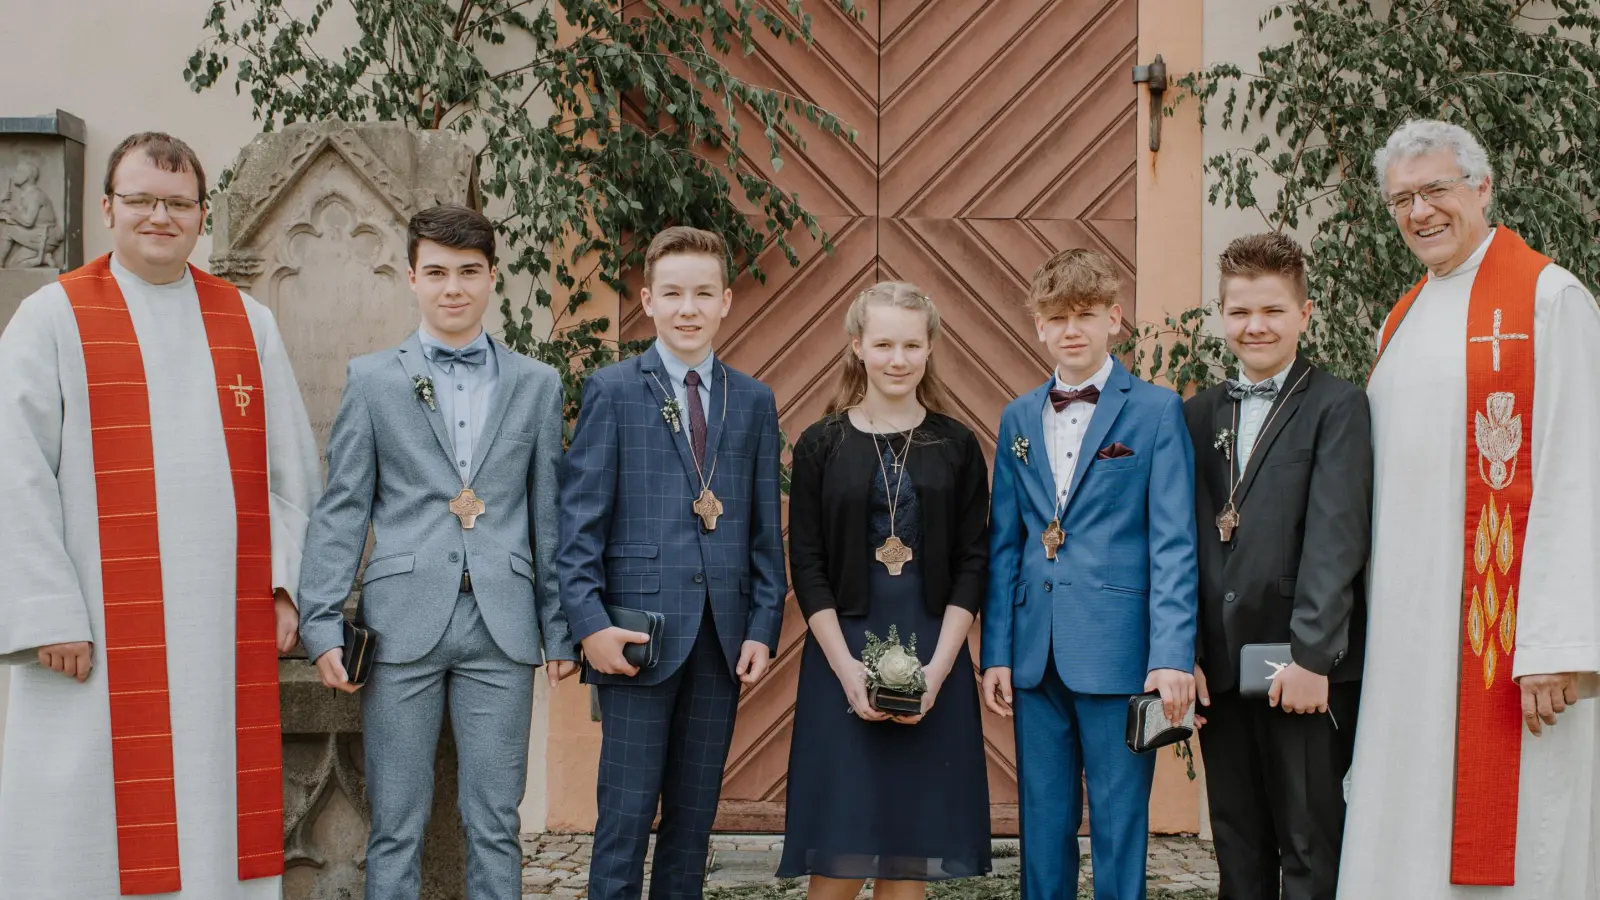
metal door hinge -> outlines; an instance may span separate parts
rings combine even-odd
[[[1152,153],[1160,150],[1161,123],[1163,116],[1162,96],[1168,87],[1167,70],[1162,56],[1158,53],[1149,65],[1137,65],[1133,67],[1132,78],[1134,84],[1147,84],[1150,100],[1150,126],[1149,146]]]

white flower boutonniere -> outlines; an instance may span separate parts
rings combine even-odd
[[[1027,438],[1018,434],[1013,440],[1011,449],[1014,455],[1025,465],[1029,464],[1029,456],[1030,444]]]
[[[427,404],[430,410],[437,410],[434,385],[430,377],[419,375],[413,377],[414,385],[414,394],[417,399]]]
[[[1214,440],[1213,445],[1214,449],[1222,451],[1231,459],[1236,435],[1232,429],[1226,428],[1222,428],[1217,434]]]
[[[664,420],[668,423],[675,434],[681,432],[681,421],[680,417],[681,411],[678,401],[674,398],[666,403],[661,409]]]

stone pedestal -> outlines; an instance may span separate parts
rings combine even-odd
[[[474,205],[474,152],[454,134],[412,131],[399,124],[327,121],[294,125],[253,139],[234,164],[234,179],[214,204],[212,272],[228,279],[273,311],[282,334],[320,446],[324,445],[343,390],[347,363],[353,357],[395,345],[418,326],[416,303],[407,286],[406,223],[416,211],[439,203]],[[360,900],[365,882],[365,847],[369,831],[359,698],[322,687],[313,668],[302,659],[281,660],[285,790],[286,900]],[[426,838],[422,872],[424,900],[458,900],[465,896],[465,843],[456,803],[456,751],[446,725],[437,750],[431,820]]]
[[[44,116],[0,118],[0,331],[4,328],[23,299],[64,272],[83,264],[84,144],[87,136],[83,121],[59,110]]]

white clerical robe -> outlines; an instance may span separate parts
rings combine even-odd
[[[1450,884],[1457,694],[1461,629],[1467,447],[1465,351],[1469,295],[1488,242],[1467,262],[1445,277],[1431,277],[1383,356],[1369,389],[1375,447],[1375,501],[1367,650],[1338,895],[1343,900],[1592,900],[1600,897],[1596,842],[1600,840],[1600,716],[1595,699],[1582,700],[1537,738],[1523,730],[1514,888],[1457,887]],[[1533,336],[1537,371],[1531,417],[1523,406],[1524,440],[1532,440],[1533,499],[1526,515],[1513,675],[1600,671],[1600,311],[1588,291],[1567,271],[1550,265],[1538,278]]]
[[[53,283],[26,299],[0,338],[0,614],[0,662],[14,665],[0,772],[0,899],[105,900],[119,896],[119,884],[96,495],[84,358],[72,309],[61,286]],[[237,868],[235,742],[235,508],[212,359],[192,277],[165,286],[146,283],[112,260],[137,333],[148,383],[159,523],[182,891],[183,900],[275,900],[282,894],[280,877],[238,881]],[[315,442],[281,337],[268,309],[244,298],[259,355],[266,398],[273,584],[293,592],[297,582],[306,524],[321,483]],[[37,664],[37,648],[48,643],[94,641],[94,671],[83,684]]]

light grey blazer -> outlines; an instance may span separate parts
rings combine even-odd
[[[500,378],[472,460],[471,487],[487,507],[470,530],[447,508],[462,487],[442,416],[418,397],[414,378],[429,375],[420,342],[415,333],[398,347],[360,357],[348,364],[346,389],[328,441],[328,485],[310,520],[298,595],[302,639],[311,660],[342,644],[342,606],[351,591],[371,525],[376,541],[363,577],[361,607],[366,624],[378,633],[378,663],[408,663],[423,657],[443,635],[456,604],[463,570],[470,570],[476,602],[494,640],[510,659],[535,666],[549,659],[575,660],[578,654],[559,600],[554,560],[558,542],[557,471],[562,452],[562,386],[555,369],[491,342]]]

